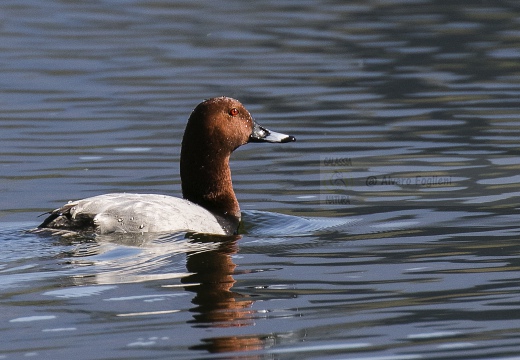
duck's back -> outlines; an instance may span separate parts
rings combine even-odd
[[[151,194],[141,194],[111,193],[71,202],[53,212],[39,227],[64,230],[94,232],[99,234],[118,233],[193,231],[194,232],[220,234],[225,235],[226,233],[214,215],[207,210],[187,200],[170,196]]]

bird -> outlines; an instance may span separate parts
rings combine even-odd
[[[242,103],[233,98],[221,96],[208,99],[197,105],[192,112],[186,126],[181,145],[180,174],[183,198],[156,194],[108,193],[70,202],[48,213],[47,218],[36,228],[40,232],[44,230],[100,234],[123,233],[174,232],[181,231],[225,235],[237,234],[241,218],[241,211],[233,188],[229,162],[232,152],[242,145],[253,142],[284,143],[296,141],[296,137],[272,131],[259,125]]]

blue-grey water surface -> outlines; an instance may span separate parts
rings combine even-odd
[[[0,359],[200,359],[204,358],[265,359],[520,359],[520,101],[520,8],[516,1],[379,0],[375,1],[203,1],[123,0],[69,1],[5,0],[0,5]],[[241,235],[232,237],[174,234],[83,237],[44,236],[25,232],[43,219],[39,215],[71,200],[108,192],[142,192],[180,195],[179,152],[184,126],[191,110],[202,99],[222,95],[239,98],[263,126],[298,137],[292,144],[247,144],[232,155],[233,184],[244,214]]]

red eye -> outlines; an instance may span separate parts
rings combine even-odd
[[[237,108],[232,108],[231,110],[230,108],[229,114],[232,116],[236,116],[240,113],[239,112]]]

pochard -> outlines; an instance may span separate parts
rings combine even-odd
[[[180,171],[183,199],[166,195],[146,194],[113,193],[95,196],[71,202],[51,212],[38,228],[102,234],[117,233],[165,232],[184,231],[228,235],[236,233],[241,219],[240,208],[233,189],[229,161],[231,153],[240,146],[250,142],[261,142],[284,143],[295,141],[294,137],[269,130],[257,124],[250,114],[240,102],[228,97],[217,97],[201,102],[192,112],[187,123],[181,146]]]

